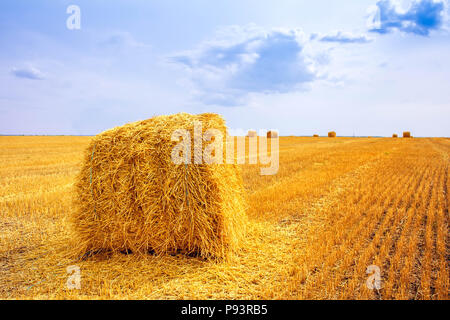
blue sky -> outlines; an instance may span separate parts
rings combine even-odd
[[[112,1],[2,0],[0,6],[0,134],[96,134],[108,128],[161,114],[216,112],[225,116],[229,127],[235,129],[278,129],[282,135],[301,135],[324,134],[333,129],[340,135],[372,135],[389,136],[409,129],[416,136],[450,136],[450,57],[449,9],[446,0],[383,0],[309,1],[293,0],[271,1],[236,0],[146,1],[142,0]],[[79,6],[81,13],[81,30],[70,30],[66,27],[67,7],[73,4]]]

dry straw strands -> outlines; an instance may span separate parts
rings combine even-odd
[[[276,131],[270,130],[272,131],[268,131],[267,134],[267,138],[278,138],[278,132]]]
[[[328,137],[336,137],[336,132],[332,131],[330,132],[328,132]]]
[[[226,132],[225,122],[219,115],[213,114],[192,115],[184,113],[167,116],[160,116],[110,129],[94,137],[86,152],[83,165],[76,183],[75,211],[72,217],[80,252],[90,253],[98,251],[130,251],[137,253],[173,254],[178,253],[198,255],[205,258],[221,259],[237,248],[244,234],[246,222],[242,180],[239,167],[231,164],[174,164],[171,160],[171,151],[180,142],[170,140],[174,129],[185,129],[191,133],[191,146],[194,146],[193,121],[202,121],[202,131],[212,128],[222,131],[225,142]]]
[[[257,137],[257,132],[253,130],[249,130],[247,136],[248,137]]]
[[[411,138],[411,133],[409,131],[405,131],[404,133],[403,131],[403,138]]]

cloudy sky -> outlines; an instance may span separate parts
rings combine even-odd
[[[96,134],[108,128],[161,114],[214,112],[222,114],[232,129],[278,129],[282,135],[310,135],[335,130],[340,135],[371,135],[388,136],[408,129],[416,136],[450,136],[450,37],[449,8],[446,0],[344,0],[284,0],[276,1],[254,0],[198,0],[182,1],[132,0],[114,1],[2,0],[0,6],[0,134]],[[71,4],[80,7],[80,29],[68,29],[66,20],[72,16],[66,10]]]

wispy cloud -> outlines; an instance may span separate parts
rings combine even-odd
[[[127,32],[115,32],[107,37],[107,38],[100,42],[100,45],[106,47],[118,48],[129,47],[138,48],[142,48],[151,47],[148,45],[143,43],[136,40],[133,36],[133,35]]]
[[[171,57],[171,61],[186,67],[196,88],[198,97],[207,104],[230,105],[237,105],[248,93],[281,93],[298,90],[304,85],[313,81],[318,77],[317,72],[314,67],[314,61],[304,52],[305,38],[301,31],[292,29],[281,29],[266,31],[258,29],[253,26],[240,27],[236,26],[225,30],[221,30],[219,38],[201,45],[199,49]]]
[[[335,32],[329,34],[323,35],[313,34],[311,38],[313,39],[317,39],[322,42],[331,42],[345,44],[349,44],[353,43],[360,44],[372,42],[374,40],[365,35],[366,34],[357,35],[351,34],[353,33],[339,31],[335,31]]]
[[[11,73],[15,76],[19,78],[22,78],[34,80],[40,80],[44,79],[44,75],[41,71],[36,68],[31,66],[26,66],[28,67],[18,68],[12,68]]]
[[[446,0],[414,0],[406,10],[402,10],[397,2],[393,0],[382,0],[377,2],[375,6],[369,8],[371,16],[369,22],[369,31],[384,34],[389,33],[395,30],[399,30],[406,33],[410,33],[423,36],[428,36],[431,31],[440,29],[444,26],[445,12],[447,5]]]

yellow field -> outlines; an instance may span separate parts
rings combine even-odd
[[[218,263],[185,256],[138,256],[131,254],[97,255],[84,261],[76,261],[69,253],[76,244],[71,234],[68,218],[71,213],[72,184],[90,137],[0,137],[0,298],[89,299],[365,299],[449,299],[449,187],[450,139],[334,138],[280,138],[280,170],[275,176],[260,176],[258,166],[243,166],[243,175],[247,196],[250,225],[244,247],[230,261]],[[68,265],[79,265],[83,283],[80,290],[66,289]],[[382,289],[370,290],[366,285],[368,265],[377,265],[381,271]]]

